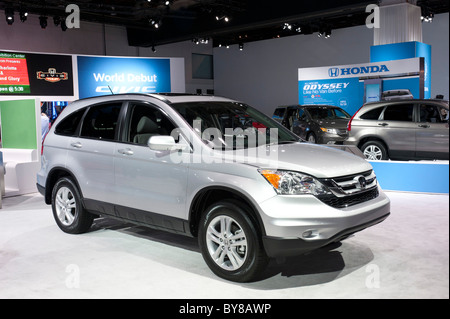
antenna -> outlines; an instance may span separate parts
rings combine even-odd
[[[108,87],[112,95],[115,95],[112,90],[110,86],[108,84]]]

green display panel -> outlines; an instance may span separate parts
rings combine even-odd
[[[18,100],[16,101],[0,101],[0,110],[1,130],[2,148],[23,149],[37,149],[37,136],[36,117],[35,100]]]

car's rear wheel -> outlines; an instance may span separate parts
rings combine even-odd
[[[234,201],[226,200],[228,201],[222,201],[211,206],[202,217],[199,230],[199,244],[205,261],[212,271],[218,276],[225,279],[236,282],[250,282],[258,279],[266,267],[269,259],[266,255],[256,228],[244,206]]]
[[[384,144],[381,142],[373,140],[374,141],[369,141],[365,143],[364,144],[361,148],[361,150],[366,158],[367,159],[373,161],[387,160],[389,159],[388,154],[388,152]]]
[[[70,178],[65,177],[58,180],[53,189],[52,194],[52,208],[54,217],[57,224],[62,231],[72,234],[79,234],[87,232],[92,225],[94,216],[85,210],[83,206],[79,190],[75,184]]]

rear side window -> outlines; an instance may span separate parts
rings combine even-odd
[[[281,118],[283,118],[286,110],[286,108],[277,108],[274,113],[274,117]]]
[[[412,122],[413,118],[413,114],[414,106],[413,104],[403,104],[399,105],[391,105],[387,107],[384,113],[384,120],[387,121],[393,121]]]
[[[118,120],[120,111],[122,106],[122,102],[117,102],[110,104],[104,104],[91,107],[83,120],[83,124],[80,136],[83,137],[104,140],[113,140],[115,139]]]
[[[56,126],[55,130],[55,134],[67,136],[75,136],[77,133],[77,129],[86,110],[87,109],[82,109],[71,114],[64,119]]]
[[[384,108],[385,107],[379,107],[367,112],[360,116],[361,119],[368,120],[379,120],[379,119]]]

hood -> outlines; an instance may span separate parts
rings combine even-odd
[[[232,155],[233,161],[251,165],[266,169],[275,169],[296,171],[311,175],[317,178],[329,178],[357,174],[374,169],[367,161],[348,152],[326,146],[304,143],[294,143],[290,144],[274,145],[245,150],[231,151],[224,152],[225,159],[230,160]]]

